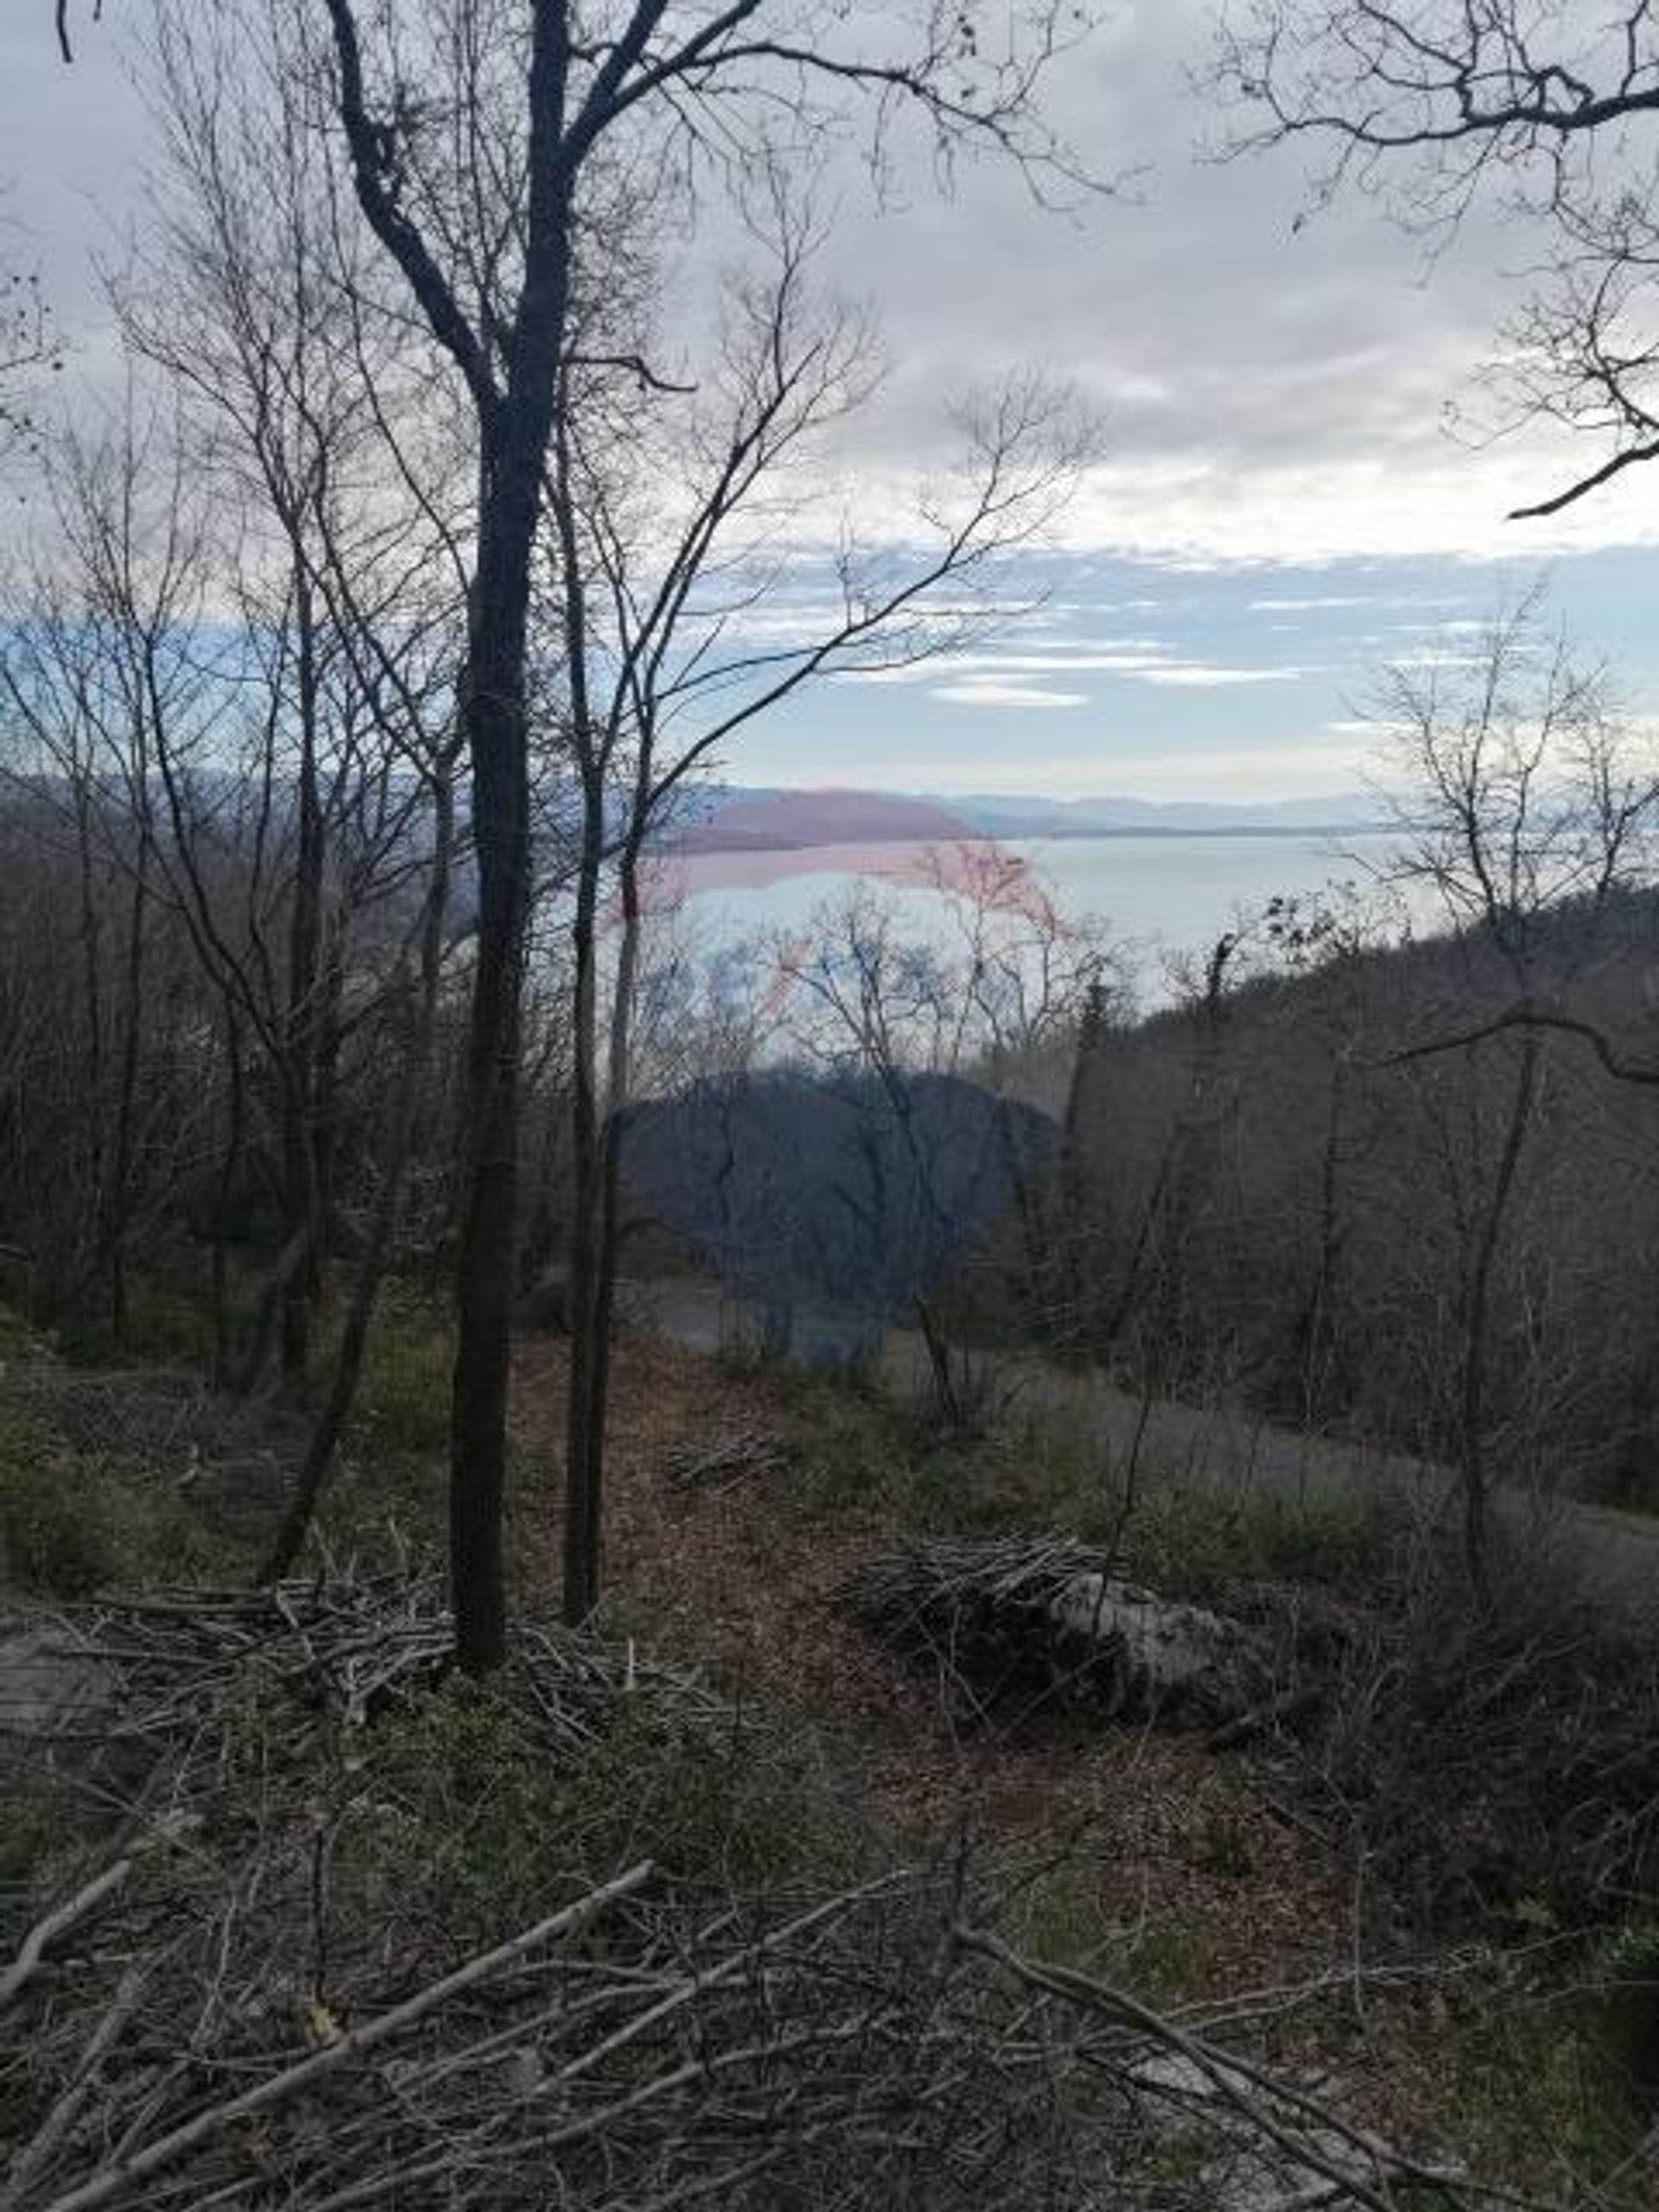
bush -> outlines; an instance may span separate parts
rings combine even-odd
[[[913,1478],[914,1429],[894,1406],[859,1376],[845,1370],[831,1373],[779,1365],[767,1372],[767,1402],[775,1409],[790,1473],[778,1494],[808,1514],[863,1516],[874,1509],[902,1505]]]
[[[546,1910],[548,1900],[649,1856],[677,1891],[717,1910],[739,1894],[753,1901],[802,1879],[830,1885],[862,1869],[867,1838],[847,1808],[847,1793],[833,1789],[798,1745],[707,1704],[642,1692],[610,1703],[594,1739],[576,1756],[551,1756],[532,1709],[512,1675],[486,1687],[454,1679],[406,1713],[387,1717],[362,1743],[372,1771],[375,1822],[359,1836],[369,1855],[354,1868],[354,1880],[372,1896],[397,1866],[401,1895],[365,1910],[408,1909],[410,1869],[419,1868],[419,1905],[454,1949],[476,1948]]]
[[[524,1713],[497,1691],[456,1679],[408,1712],[388,1719],[365,1744],[374,1772],[377,1816],[372,1826],[350,1829],[365,1855],[355,1870],[357,1885],[379,1903],[353,1907],[391,1914],[414,1903],[456,1952],[474,1949],[545,1910],[581,1874],[580,1851],[559,1811],[557,1778]],[[384,1892],[389,1878],[402,1891],[419,1869],[416,1890],[399,1897]]]
[[[1483,1916],[1524,1933],[1545,1913],[1553,1924],[1607,1925],[1659,1891],[1659,1656],[1639,1628],[1572,1590],[1544,1559],[1533,1559],[1484,1606],[1474,1604],[1455,1554],[1431,1555],[1389,1605],[1360,1616],[1333,1689],[1322,1753],[1325,1777],[1341,1804],[1365,1825],[1382,1872],[1391,1872],[1427,1918]]]
[[[1106,1541],[1121,1521],[1127,1571],[1135,1579],[1168,1594],[1200,1602],[1221,1599],[1243,1584],[1286,1581],[1373,1594],[1391,1575],[1395,1543],[1386,1514],[1367,1500],[1301,1503],[1264,1491],[1227,1492],[1160,1486],[1146,1491],[1125,1517],[1107,1503],[1088,1516],[1084,1532],[1092,1541]]]
[[[1625,2102],[1644,2118],[1659,2109],[1659,1921],[1649,1910],[1628,1921],[1605,1944],[1599,1964],[1607,2050]]]
[[[386,1297],[372,1332],[353,1417],[358,1440],[369,1446],[419,1454],[443,1450],[449,1436],[454,1343],[450,1331],[426,1311],[401,1300]]]
[[[117,1475],[97,1456],[78,1454],[14,1411],[0,1427],[0,1547],[10,1578],[24,1589],[65,1599],[82,1599],[109,1585],[184,1579],[212,1564],[212,1546],[181,1499],[152,1480]]]
[[[869,1839],[849,1811],[849,1797],[814,1765],[804,1743],[728,1715],[716,1726],[687,1727],[674,1712],[643,1707],[622,1717],[574,1781],[566,1818],[593,1839],[595,1866],[617,1864],[647,1849],[677,1885],[715,1904],[740,1894],[753,1899],[804,1879],[831,1888],[861,1872]]]
[[[105,1311],[79,1312],[61,1318],[54,1332],[54,1342],[63,1357],[79,1366],[92,1366],[128,1360],[185,1367],[204,1372],[212,1363],[213,1347],[211,1317],[197,1296],[143,1276],[131,1283],[128,1293],[126,1327],[118,1340]]]

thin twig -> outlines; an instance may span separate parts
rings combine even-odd
[[[113,2201],[134,2184],[151,2177],[226,2128],[284,2101],[397,2035],[453,1997],[482,1981],[544,1943],[578,1932],[616,1901],[640,1889],[654,1874],[651,1862],[643,1860],[616,1878],[493,1949],[472,1960],[376,2019],[347,2031],[296,2064],[211,2107],[113,2166],[105,2168],[44,2208],[44,2212],[88,2212]]]

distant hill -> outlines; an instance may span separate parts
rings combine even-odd
[[[797,850],[833,845],[875,842],[944,843],[969,838],[1350,833],[1382,825],[1381,809],[1363,792],[1252,804],[1211,802],[1154,802],[1114,795],[1068,800],[1033,796],[977,794],[959,798],[842,790],[795,790],[717,786],[700,791],[680,815],[665,841],[686,854],[757,850]]]
[[[988,834],[961,811],[938,801],[876,792],[827,790],[736,792],[724,798],[716,791],[706,795],[715,804],[704,818],[676,827],[671,840],[677,851],[690,853],[752,849],[785,850],[872,842],[947,842]]]
[[[1286,834],[1355,830],[1380,825],[1382,817],[1377,801],[1363,793],[1347,792],[1303,799],[1245,804],[1215,802],[1153,802],[1116,795],[1066,800],[997,795],[972,795],[953,802],[959,813],[988,835],[1038,836],[1122,835]]]

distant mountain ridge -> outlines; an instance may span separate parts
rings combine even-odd
[[[970,838],[1351,833],[1387,826],[1380,804],[1361,792],[1255,804],[1149,801],[1114,795],[1066,800],[1021,795],[972,794],[958,798],[837,789],[811,790],[724,785],[702,790],[683,812],[664,841],[683,853],[805,849],[834,845],[890,842],[938,843]]]
[[[726,787],[699,794],[703,817],[678,827],[671,834],[676,849],[683,853],[758,849],[798,849],[836,844],[893,841],[940,842],[988,834],[957,809],[936,801],[851,790],[799,791],[743,791]]]

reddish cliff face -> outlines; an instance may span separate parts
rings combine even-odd
[[[685,854],[741,850],[781,850],[876,842],[950,842],[976,836],[972,827],[936,802],[874,792],[825,790],[787,792],[734,802],[708,821],[690,824],[673,836],[673,849]]]

